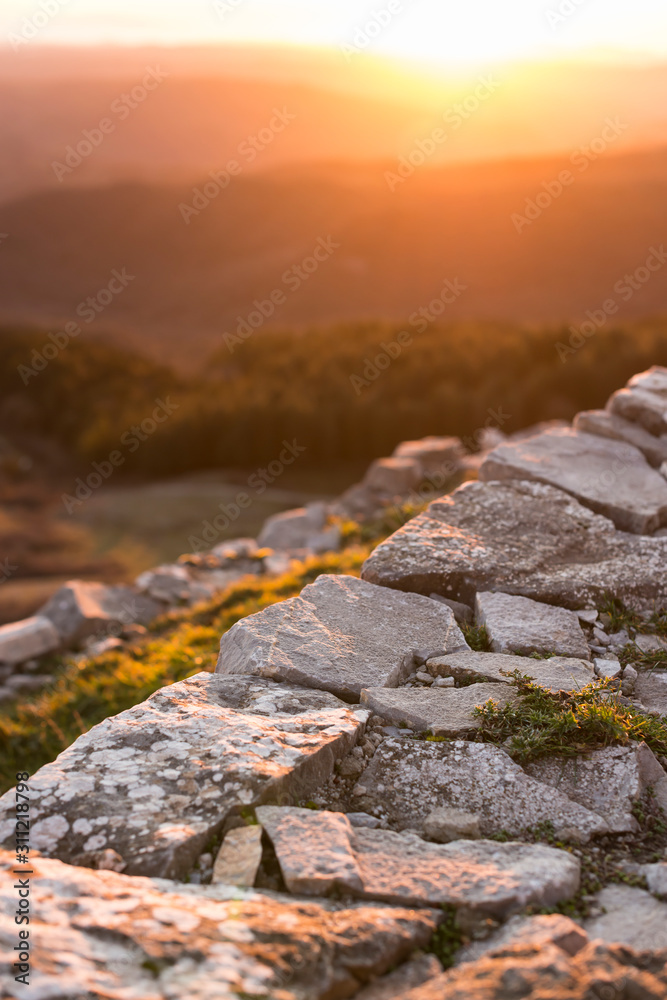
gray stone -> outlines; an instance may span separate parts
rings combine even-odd
[[[382,458],[373,462],[366,473],[362,485],[368,490],[391,497],[405,495],[418,486],[423,479],[423,470],[420,462],[412,458]]]
[[[224,884],[247,888],[252,888],[262,859],[262,828],[258,825],[249,825],[230,830],[226,835],[213,866],[212,884]]]
[[[353,577],[323,575],[303,590],[299,596],[269,607],[238,622],[222,637],[217,672],[224,674],[258,674],[331,691],[349,701],[358,701],[362,688],[381,686],[393,687],[409,677],[418,657],[423,662],[429,655],[468,648],[450,609],[424,597],[401,594],[372,585]]]
[[[646,708],[661,715],[667,716],[667,670],[654,670],[647,673],[640,672],[635,683],[635,695]]]
[[[607,405],[609,411],[629,421],[637,423],[652,435],[659,436],[667,433],[667,401],[663,395],[637,386],[622,389],[613,394]]]
[[[631,377],[627,384],[631,388],[636,388],[655,393],[667,400],[667,367],[655,365],[646,370]]]
[[[544,784],[550,786],[604,819],[612,833],[636,832],[640,828],[632,813],[632,808],[652,787],[658,804],[667,811],[667,776],[650,749],[644,744],[634,744],[626,747],[608,747],[577,758],[552,758],[537,760],[525,766],[526,772]]]
[[[305,507],[287,511],[268,518],[265,522],[257,541],[259,546],[286,551],[306,549],[318,553],[340,549],[341,537],[340,530],[336,525],[327,526],[327,507],[320,502]]]
[[[57,650],[61,642],[59,633],[49,618],[42,616],[36,616],[6,625],[0,626],[0,663],[15,666],[33,658],[42,656]]]
[[[588,942],[588,937],[581,927],[571,919],[561,914],[553,914],[527,917],[518,915],[513,917],[486,939],[474,942],[462,949],[456,956],[456,965],[476,961],[484,955],[502,952],[517,945],[543,947],[547,945],[554,945],[570,956],[577,954]]]
[[[360,799],[360,807],[376,815],[386,817],[390,826],[400,830],[423,825],[433,809],[447,806],[478,813],[481,833],[485,838],[505,831],[510,836],[521,836],[527,829],[551,820],[558,836],[568,836],[575,829],[584,841],[591,835],[607,832],[608,827],[603,818],[568,798],[564,792],[549,787],[530,776],[501,749],[492,745],[459,741],[448,743],[410,742],[388,739],[377,750],[357,787]]]
[[[471,624],[474,619],[474,614],[472,608],[458,601],[454,601],[437,594],[431,594],[430,597],[450,607],[454,613],[456,620],[459,624]]]
[[[22,986],[5,976],[5,996],[40,998],[122,998],[128,1000],[203,1000],[251,997],[261,1000],[324,1000],[355,995],[363,985],[384,974],[428,943],[442,915],[431,911],[369,905],[344,906],[333,902],[287,900],[274,895],[222,886],[188,886],[172,882],[76,868],[40,857],[32,861],[30,945],[31,959],[30,986]],[[5,914],[16,909],[12,856],[4,854],[0,879],[0,898]],[[7,916],[0,928],[0,943],[4,955],[13,955],[19,928]]]
[[[543,688],[553,691],[565,691],[580,690],[595,680],[593,668],[590,662],[564,657],[550,657],[546,659],[469,651],[461,653],[456,653],[430,659],[426,664],[430,672],[441,676],[467,680],[507,683],[514,683],[509,675],[517,670],[530,677]]]
[[[594,670],[597,677],[603,680],[614,680],[621,677],[622,671],[622,666],[618,660],[596,657],[594,660]]]
[[[461,839],[477,839],[481,838],[480,818],[479,814],[448,807],[438,807],[427,816],[424,825],[424,833],[431,839],[439,843],[446,843]]]
[[[524,441],[502,444],[488,455],[480,469],[480,480],[485,481],[529,480],[549,484],[570,493],[591,510],[609,517],[619,529],[638,534],[649,534],[667,523],[667,483],[649,464],[639,450],[623,442],[565,429],[545,433]]]
[[[507,686],[481,683],[463,687],[431,690],[422,688],[399,689],[378,688],[362,690],[360,703],[380,717],[398,724],[404,723],[419,733],[429,731],[434,735],[451,737],[467,735],[479,728],[480,722],[473,714],[476,707],[484,706],[491,698],[500,708],[516,701],[518,696]]]
[[[418,461],[425,476],[436,475],[443,477],[443,486],[445,478],[450,477],[456,473],[460,467],[460,460],[463,453],[463,447],[459,438],[453,437],[438,437],[432,436],[419,440],[403,442],[396,447],[393,454],[395,458],[406,458]]]
[[[588,510],[564,492],[538,483],[514,482],[510,483],[467,483],[450,495],[437,500],[374,550],[362,569],[362,578],[382,586],[425,594],[438,593],[471,605],[477,591],[499,590],[574,609],[600,603],[607,593],[624,601],[627,606],[641,609],[667,605],[667,539],[634,536],[616,531],[611,521]]]
[[[667,949],[667,904],[659,901],[643,890],[625,885],[609,885],[595,896],[596,905],[605,911],[603,915],[585,920],[583,924],[584,929],[591,939],[600,939],[611,944],[621,944],[639,951]]]
[[[667,897],[667,862],[660,862],[642,866],[641,870],[646,879],[649,891],[660,897]]]
[[[667,989],[666,952],[649,955],[609,946],[598,940],[592,940],[573,957],[554,944],[528,943],[510,944],[496,953],[482,956],[478,961],[458,966],[403,995],[402,1000],[520,1000],[595,1000],[602,997],[607,1000],[662,1000]]]
[[[597,621],[599,614],[597,610],[591,609],[576,610],[577,617],[586,624],[593,624]]]
[[[126,586],[113,586],[74,580],[61,587],[39,611],[39,615],[47,617],[55,626],[66,646],[78,645],[91,636],[103,638],[113,630],[133,623],[148,624],[164,610],[164,606],[133,588]]]
[[[436,976],[442,973],[442,965],[434,955],[422,955],[411,960],[392,972],[374,981],[355,996],[355,1000],[402,1000],[407,991],[419,986]]]
[[[650,433],[640,425],[606,410],[595,410],[579,413],[574,419],[573,424],[575,431],[623,441],[642,451],[649,464],[658,469],[667,458],[667,435],[658,437]]]
[[[380,820],[367,813],[361,812],[352,812],[346,814],[348,820],[353,827],[363,827],[373,829],[377,828],[380,824]]]
[[[640,652],[646,653],[667,651],[667,641],[658,635],[646,634],[637,634],[633,641]]]
[[[335,890],[399,905],[432,906],[447,904],[490,915],[505,917],[529,905],[548,906],[571,897],[579,889],[579,861],[566,852],[539,845],[485,841],[459,841],[445,845],[428,843],[415,834],[352,827],[343,814],[293,808],[259,807],[257,815],[274,846],[286,884],[293,893],[322,894]]]
[[[78,739],[52,763],[41,768],[31,777],[31,848],[64,861],[86,864],[91,853],[113,848],[127,864],[126,873],[185,877],[230,812],[264,801],[307,797],[333,773],[335,761],[351,749],[364,727],[368,713],[345,706],[328,693],[307,691],[256,678],[228,678],[202,673],[156,692],[145,703],[106,720]],[[15,804],[11,790],[0,799],[0,843],[10,845],[14,840]]]
[[[497,653],[528,655],[532,653],[553,653],[561,656],[588,659],[589,649],[576,612],[535,601],[529,598],[497,592],[479,592],[476,597],[476,624],[486,626],[492,650]]]

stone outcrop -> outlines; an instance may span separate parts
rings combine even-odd
[[[400,688],[396,689],[382,688],[366,689],[361,692],[361,704],[377,715],[395,724],[403,724],[420,732],[430,731],[435,736],[455,737],[469,735],[479,728],[479,721],[474,714],[474,710],[492,700],[501,708],[517,699],[515,692],[508,686],[484,683],[458,688],[431,689],[427,688]]]
[[[182,878],[189,873],[208,840],[218,832],[228,813],[262,801],[286,801],[308,795],[332,773],[336,759],[351,749],[364,726],[368,713],[351,709],[326,692],[304,691],[258,678],[232,678],[201,674],[162,689],[142,704],[96,726],[32,777],[31,846],[52,858],[96,867],[100,851],[113,850],[121,857],[126,873]],[[10,846],[15,826],[14,800],[11,791],[0,799],[0,843]]]
[[[573,611],[556,607],[524,597],[492,592],[479,592],[475,599],[476,623],[486,627],[492,650],[497,653],[528,655],[535,653],[587,659],[590,655],[588,645],[577,616]]]
[[[61,636],[50,619],[44,616],[36,616],[0,627],[0,665],[13,666],[58,650],[61,643]]]
[[[416,949],[426,947],[442,915],[433,911],[375,905],[345,905],[322,901],[295,901],[259,892],[243,892],[227,886],[188,886],[160,879],[132,878],[111,872],[93,872],[38,857],[33,864],[30,936],[30,986],[5,980],[5,996],[137,998],[144,1000],[202,1000],[249,997],[259,1000],[319,1000],[354,996],[362,986],[399,964]],[[0,893],[3,915],[0,919],[0,937],[3,953],[13,957],[19,929],[13,921],[16,899],[11,855],[1,854]]]
[[[573,422],[573,426],[576,431],[587,434],[592,434],[625,442],[641,451],[651,466],[658,469],[667,459],[667,435],[656,436],[647,431],[639,424],[634,423],[608,410],[593,410],[578,413]]]
[[[523,656],[468,651],[432,658],[427,661],[426,668],[435,677],[452,677],[459,681],[478,682],[513,683],[510,675],[517,671],[532,678],[537,685],[552,691],[567,691],[580,690],[595,680],[593,665],[583,660],[556,656],[540,659]]]
[[[317,553],[340,549],[341,536],[340,529],[335,525],[327,526],[327,506],[322,503],[314,503],[305,508],[298,508],[268,517],[257,540],[259,546],[281,551],[306,550]]]
[[[137,623],[145,625],[162,613],[164,606],[134,589],[126,586],[108,586],[103,584],[78,581],[71,581],[56,592],[40,610],[38,614],[49,619],[58,631],[63,644],[70,647],[79,645],[92,636],[104,637],[114,629],[121,630],[125,626]]]
[[[336,890],[368,899],[420,906],[452,905],[469,911],[504,917],[529,905],[548,906],[572,896],[579,889],[579,862],[566,852],[539,845],[463,840],[444,845],[428,843],[414,834],[352,827],[343,814],[291,808],[260,807],[256,815],[273,843],[287,887],[294,893],[324,895]]]
[[[391,497],[399,496],[408,493],[419,485],[423,477],[423,471],[420,462],[412,458],[403,457],[379,459],[372,463],[362,483],[368,490]]]
[[[584,840],[593,835],[607,832],[608,826],[603,817],[574,801],[558,788],[552,788],[530,776],[502,749],[491,745],[461,741],[438,743],[404,741],[400,739],[387,739],[376,752],[355,788],[357,807],[381,817],[397,830],[420,829],[435,808],[446,806],[473,811],[479,815],[481,835],[487,837],[504,832],[510,836],[520,836],[528,829],[551,821],[558,836]]]
[[[405,441],[398,445],[394,451],[394,458],[407,458],[419,462],[424,477],[441,476],[444,480],[456,473],[460,469],[463,452],[461,441],[454,437],[439,437],[434,436],[414,441]]]
[[[217,672],[226,675],[247,673],[270,677],[330,691],[349,701],[359,701],[362,688],[382,686],[394,687],[407,677],[417,657],[422,661],[437,653],[468,648],[451,610],[445,606],[417,595],[398,594],[351,577],[322,575],[300,595],[272,606],[237,623],[222,637]]]
[[[667,579],[663,569],[667,559],[667,539],[635,536],[616,531],[612,522],[583,506],[566,493],[551,486],[529,482],[467,483],[449,496],[437,500],[374,550],[362,569],[362,578],[378,585],[425,594],[438,593],[471,605],[477,591],[497,590],[572,609],[595,607],[608,593],[632,607],[651,608],[667,605]]]
[[[621,944],[640,951],[653,951],[667,950],[667,904],[659,901],[644,890],[626,885],[609,885],[596,894],[596,903],[602,915],[585,920],[583,925],[590,938],[600,939],[610,944]]]
[[[522,441],[502,444],[490,453],[480,467],[479,478],[483,481],[527,480],[548,484],[568,492],[590,509],[610,518],[619,529],[639,534],[649,534],[667,523],[667,483],[649,464],[638,449],[624,442],[566,429],[548,432]]]

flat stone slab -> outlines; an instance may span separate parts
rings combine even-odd
[[[649,534],[667,523],[667,482],[651,467],[638,449],[624,442],[566,429],[547,432],[525,440],[504,443],[491,451],[480,467],[479,478],[483,481],[530,480],[552,485],[571,494],[587,507],[610,518],[619,529],[638,534]]]
[[[31,847],[50,857],[96,867],[98,853],[112,848],[126,864],[125,873],[184,878],[231,810],[266,801],[307,797],[332,774],[336,759],[345,755],[363,731],[368,712],[352,709],[327,693],[303,690],[257,678],[229,678],[203,673],[158,691],[145,702],[99,724],[31,778]],[[12,790],[0,798],[0,844],[13,845],[16,806]]]
[[[642,873],[646,878],[647,884],[650,892],[661,897],[667,898],[667,862],[660,862],[642,866]]]
[[[479,814],[481,835],[487,837],[503,832],[518,837],[528,828],[551,820],[558,836],[584,840],[594,834],[606,833],[609,827],[602,817],[569,798],[564,792],[550,787],[530,776],[501,749],[492,745],[460,741],[441,743],[387,739],[379,746],[356,787],[360,808],[386,819],[391,827],[400,830],[423,827],[433,810],[445,805]]]
[[[423,439],[403,442],[398,445],[394,451],[394,457],[412,459],[419,462],[423,471],[427,476],[436,474],[446,477],[453,475],[461,466],[461,460],[464,450],[460,439],[455,437],[441,437],[431,436]]]
[[[354,895],[389,903],[433,906],[446,904],[503,917],[531,905],[548,906],[571,897],[579,889],[580,863],[569,853],[540,845],[463,840],[444,845],[428,843],[416,835],[388,830],[353,828],[344,814],[292,808],[260,807],[256,814],[273,844],[288,888],[294,893],[319,894],[337,889]]]
[[[532,653],[553,653],[561,656],[588,659],[590,655],[589,647],[576,613],[570,610],[542,603],[525,597],[498,592],[479,592],[475,599],[476,624],[486,626],[492,650],[497,653],[528,655]]]
[[[407,494],[419,485],[423,477],[423,469],[420,461],[406,457],[378,458],[370,466],[366,473],[362,485],[371,491],[388,496],[401,496]]]
[[[348,701],[359,701],[362,688],[396,686],[407,678],[413,667],[416,655],[425,660],[429,655],[468,648],[450,608],[424,597],[397,593],[348,576],[322,575],[298,596],[269,607],[238,622],[222,637],[217,670],[219,674],[256,674],[329,691]]]
[[[361,694],[361,704],[380,717],[397,724],[405,723],[408,727],[418,732],[430,731],[433,735],[452,737],[470,734],[479,728],[480,722],[474,715],[474,709],[492,700],[500,707],[517,701],[518,697],[509,687],[496,684],[481,683],[459,688],[403,688],[393,689],[383,688],[365,689]]]
[[[612,833],[638,832],[639,826],[632,814],[633,805],[652,787],[658,805],[667,811],[667,776],[652,752],[644,743],[625,747],[608,747],[577,758],[550,758],[532,762],[525,766],[526,772],[541,782],[556,789],[581,805],[603,817]]]
[[[43,616],[36,616],[27,619],[0,626],[0,664],[15,666],[25,661],[45,655],[58,649],[61,643],[60,635],[50,619]]]
[[[30,986],[5,982],[6,996],[126,998],[132,1000],[199,1000],[251,997],[261,1000],[318,1000],[355,995],[359,989],[409,957],[414,950],[426,947],[442,915],[431,911],[363,904],[350,906],[320,901],[293,901],[273,895],[218,886],[187,886],[172,882],[76,868],[38,857],[31,864]],[[11,854],[3,853],[0,875],[0,897],[4,914],[0,921],[0,940],[4,955],[15,955],[19,929],[14,922],[17,894]]]
[[[580,690],[595,680],[592,663],[577,659],[562,657],[549,657],[545,659],[536,659],[531,657],[469,651],[461,653],[448,654],[428,660],[426,666],[431,675],[442,677],[453,677],[460,680],[484,681],[508,684],[514,683],[508,675],[516,671],[529,676],[543,688],[553,691],[567,691]]]
[[[609,411],[641,426],[654,435],[660,435],[667,432],[667,382],[666,369],[655,365],[652,368],[631,378],[625,388],[613,393],[606,406]]]
[[[164,611],[164,605],[128,586],[110,586],[103,584],[74,580],[61,587],[37,613],[44,616],[54,624],[64,644],[69,646],[78,645],[88,638],[97,635],[100,639],[125,626],[136,623],[146,625]]]
[[[583,924],[585,930],[591,939],[598,938],[610,944],[621,944],[640,951],[645,950],[656,951],[667,948],[667,903],[661,902],[642,889],[624,885],[609,885],[596,895],[595,900],[598,907],[604,908],[605,912],[601,916],[585,920]]]
[[[588,937],[581,927],[571,919],[561,914],[528,916],[518,915],[513,917],[487,938],[473,942],[462,949],[456,956],[455,965],[476,961],[483,955],[501,953],[514,945],[543,947],[553,945],[572,957],[588,944]]]
[[[448,496],[440,498],[376,548],[362,568],[362,579],[388,587],[425,594],[437,593],[472,605],[477,591],[503,591],[575,610],[600,604],[606,593],[623,600],[627,606],[647,609],[667,605],[667,539],[636,536],[616,531],[611,521],[590,511],[564,492],[553,487],[531,482],[483,483],[467,483]]]
[[[262,859],[262,828],[257,825],[250,825],[230,830],[225,837],[214,864],[211,884],[226,884],[246,888],[252,888]]]
[[[619,949],[594,939],[572,956],[555,945],[536,942],[511,944],[499,952],[483,956],[478,961],[457,967],[402,995],[401,1000],[516,1000],[589,1000],[604,996],[605,1000],[654,999],[662,998],[667,988],[666,953],[640,954],[628,949]]]
[[[659,436],[651,434],[640,425],[606,410],[593,410],[579,413],[574,418],[573,424],[575,431],[591,434],[623,441],[639,449],[653,468],[659,468],[667,458],[667,434]]]
[[[634,695],[648,710],[657,712],[662,715],[667,716],[667,670],[655,670],[647,673],[640,672],[635,683]]]
[[[425,954],[411,960],[385,976],[379,978],[365,988],[355,996],[355,1000],[401,1000],[408,991],[424,983],[442,973],[442,965],[435,956]]]

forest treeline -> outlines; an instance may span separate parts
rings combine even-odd
[[[84,472],[88,463],[103,461],[114,451],[122,454],[122,473],[154,477],[216,467],[247,467],[273,460],[287,439],[306,449],[299,460],[312,466],[372,458],[390,453],[398,441],[430,434],[456,434],[472,441],[478,428],[491,424],[510,432],[546,419],[569,418],[582,409],[600,406],[632,374],[654,364],[667,365],[667,319],[602,328],[589,337],[573,337],[570,330],[487,323],[460,323],[439,326],[365,322],[304,331],[259,331],[232,346],[221,348],[198,375],[187,375],[110,342],[72,339],[63,349],[44,351],[50,342],[43,329],[0,329],[0,431],[6,447],[58,457],[56,462]]]

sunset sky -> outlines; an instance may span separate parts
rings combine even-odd
[[[437,0],[194,0],[43,0],[49,8],[58,7],[31,43],[173,43],[253,42],[341,47],[364,37],[357,34],[376,13],[393,9],[387,25],[372,38],[368,38],[365,51],[446,65],[591,54],[616,57],[667,57],[667,5],[664,0],[636,0],[631,4],[617,0],[468,0],[463,4]],[[32,19],[40,9],[39,0],[3,0],[0,16],[0,43],[9,45],[11,33],[20,32],[25,18]]]

